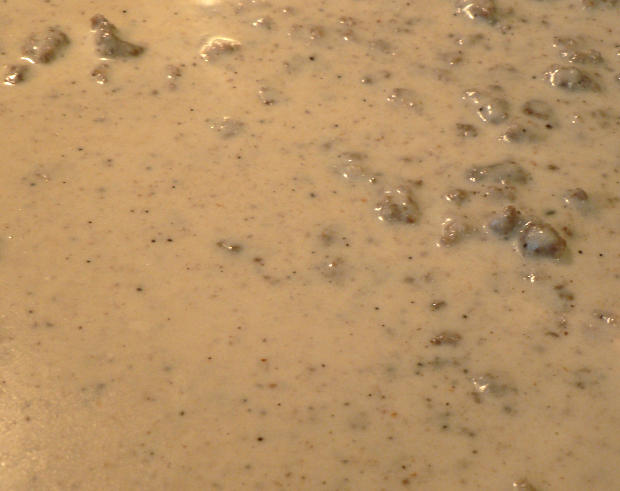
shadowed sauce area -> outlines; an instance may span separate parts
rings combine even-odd
[[[615,490],[620,478],[620,301],[620,4],[612,0],[330,1],[5,1],[0,4],[0,184],[0,488],[14,490],[121,489],[532,490]]]

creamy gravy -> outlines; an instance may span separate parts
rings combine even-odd
[[[9,490],[124,489],[463,489],[612,490],[620,483],[620,301],[620,216],[620,9],[614,1],[542,0],[460,2],[387,0],[289,1],[64,1],[4,0],[0,5],[0,62],[8,66],[0,92],[1,184],[0,303],[0,488]]]

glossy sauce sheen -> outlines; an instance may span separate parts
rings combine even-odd
[[[459,2],[390,0],[165,2],[161,1],[5,0],[0,6],[0,63],[29,65],[0,88],[0,437],[0,488],[8,490],[129,489],[326,489],[331,490],[460,489],[612,490],[620,483],[620,304],[620,79],[620,8],[614,1],[542,0]],[[53,59],[33,64],[20,61],[26,39],[56,25],[68,42],[54,30]],[[111,33],[133,45],[97,45]]]

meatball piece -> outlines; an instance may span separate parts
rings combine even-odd
[[[564,67],[555,65],[546,72],[545,77],[553,87],[571,91],[599,91],[601,86],[587,73],[575,67]]]
[[[116,26],[109,22],[107,18],[100,14],[91,17],[91,27],[95,36],[95,44],[97,53],[103,58],[118,58],[133,57],[141,55],[144,51],[144,47],[122,40],[118,35]]]
[[[377,214],[379,220],[383,222],[400,223],[412,224],[416,222],[419,216],[419,208],[412,196],[411,190],[406,186],[400,186],[393,189],[386,190],[383,197],[377,204],[374,209]]]
[[[481,93],[475,90],[470,90],[465,92],[463,99],[468,102],[476,108],[476,111],[481,120],[493,124],[498,124],[507,119],[509,115],[509,104],[505,99],[493,95]]]
[[[547,257],[557,259],[561,257],[566,249],[566,242],[550,224],[528,221],[520,231],[518,246],[524,256],[539,257]]]
[[[23,46],[22,55],[22,59],[34,64],[39,63],[48,63],[54,60],[62,49],[69,44],[69,39],[67,35],[57,27],[49,27],[43,34],[32,34]]]
[[[469,170],[466,175],[467,179],[474,183],[485,182],[495,183],[503,185],[517,185],[527,183],[530,177],[528,173],[518,164],[510,159],[493,164],[480,167],[474,167]]]
[[[497,234],[507,237],[513,232],[520,222],[521,212],[511,205],[504,208],[502,214],[492,218],[487,227]]]

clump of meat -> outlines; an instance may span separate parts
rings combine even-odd
[[[68,37],[59,27],[50,27],[41,34],[32,34],[27,40],[22,49],[22,59],[30,62],[34,64],[39,63],[48,63],[54,60],[58,55],[70,42]]]
[[[499,89],[495,88],[488,92],[481,92],[477,90],[467,90],[462,98],[471,105],[475,107],[476,112],[482,121],[493,124],[498,124],[505,120],[509,117],[509,105],[506,99],[502,97]]]
[[[517,227],[521,219],[521,213],[512,205],[505,207],[501,214],[498,215],[491,219],[488,225],[488,228],[498,235],[506,237],[510,235]]]
[[[411,189],[407,186],[401,186],[385,191],[383,197],[374,208],[379,220],[384,222],[412,224],[416,222],[419,216],[419,208],[412,195]]]
[[[225,55],[231,54],[237,51],[241,48],[241,43],[235,39],[223,37],[213,37],[205,42],[200,51],[200,56],[207,62],[213,62]]]
[[[572,38],[560,37],[556,37],[554,43],[554,47],[558,48],[560,56],[570,63],[587,64],[597,64],[603,62],[603,57],[599,51],[592,49],[583,49],[580,42]]]
[[[467,171],[466,178],[470,181],[475,183],[484,182],[506,185],[517,185],[527,183],[530,177],[528,173],[518,164],[511,160],[506,160],[500,162],[484,166],[474,167]]]
[[[481,20],[491,24],[493,24],[497,22],[498,11],[494,0],[457,0],[457,13],[460,13],[472,20]]]
[[[124,40],[119,37],[116,26],[110,22],[107,18],[100,14],[91,17],[91,27],[95,36],[95,44],[97,53],[103,58],[118,58],[135,57],[141,55],[145,49],[144,47]]]
[[[15,85],[24,81],[28,70],[28,66],[23,64],[18,65],[13,65],[7,66],[3,81],[4,85]]]
[[[528,221],[520,231],[518,242],[519,249],[524,256],[537,257],[546,257],[556,259],[560,258],[564,253],[566,249],[566,242],[552,226],[548,224],[535,221]]]
[[[586,72],[578,68],[570,66],[564,66],[554,65],[545,73],[545,77],[553,87],[559,88],[570,91],[600,91],[600,85]]]
[[[466,237],[472,234],[475,230],[465,218],[447,218],[442,224],[442,234],[439,241],[439,246],[451,246],[461,241]]]

